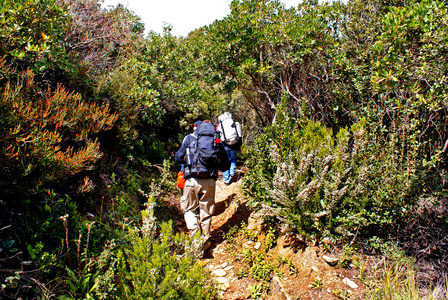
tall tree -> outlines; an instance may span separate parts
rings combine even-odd
[[[258,1],[252,0],[236,1],[232,2],[230,15],[208,27],[207,40],[209,46],[208,53],[209,62],[221,73],[218,79],[226,83],[229,88],[238,87],[243,93],[248,103],[258,114],[263,124],[268,124],[275,120],[276,110],[283,92],[290,96],[290,109],[294,111],[296,116],[308,116],[301,104],[304,102],[312,117],[318,117],[328,122],[326,103],[330,96],[327,87],[330,80],[329,60],[336,46],[338,15],[332,14],[336,6],[320,5],[310,2],[299,5],[298,9],[292,8],[288,10],[278,1]]]

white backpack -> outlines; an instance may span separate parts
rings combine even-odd
[[[240,140],[242,136],[241,127],[240,123],[234,121],[231,114],[232,113],[226,112],[225,113],[219,116],[218,119],[218,123],[217,131],[221,133],[220,137],[222,142],[226,145],[232,145],[236,143]]]

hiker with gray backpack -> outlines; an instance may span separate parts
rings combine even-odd
[[[231,185],[232,180],[236,173],[236,168],[237,156],[241,147],[242,143],[242,135],[241,126],[239,122],[235,122],[230,112],[226,112],[218,117],[218,124],[216,130],[220,135],[220,139],[225,148],[227,154],[231,164],[229,170],[223,172],[223,180],[226,185]]]
[[[214,211],[216,182],[218,175],[218,170],[225,173],[230,167],[230,162],[223,146],[220,142],[214,126],[209,120],[204,120],[196,129],[195,135],[188,135],[184,140],[180,148],[175,155],[175,161],[185,165],[184,174],[185,184],[180,203],[189,233],[190,237],[194,236],[196,232],[200,232],[205,241],[204,244],[204,251],[210,246],[210,236],[211,218]]]

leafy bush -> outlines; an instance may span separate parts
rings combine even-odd
[[[44,0],[40,1],[32,0],[26,0],[18,1],[4,0],[0,5],[0,57],[5,58],[8,63],[12,68],[20,71],[29,68],[38,73],[50,68],[61,67],[66,67],[67,61],[63,60],[64,52],[63,43],[61,43],[66,25],[69,19],[62,9],[56,4],[54,0]],[[14,73],[7,75],[12,77]]]
[[[447,139],[446,121],[447,117],[447,79],[445,75],[448,71],[447,46],[447,30],[446,21],[448,17],[448,7],[445,1],[411,1],[408,5],[393,7],[381,20],[383,31],[374,45],[373,50],[376,59],[373,66],[374,73],[371,80],[373,90],[379,97],[384,124],[400,135],[406,136],[414,145],[422,148],[421,155],[426,165],[430,165],[432,170],[426,174],[427,178],[427,189],[438,197],[445,197],[439,193],[446,189],[446,150],[442,156],[442,150]]]
[[[419,161],[416,156],[418,152],[410,150],[404,152],[396,151],[402,141],[393,135],[386,136],[380,135],[362,120],[348,128],[340,129],[336,135],[318,122],[310,121],[301,125],[284,112],[278,114],[278,120],[258,138],[248,163],[249,171],[244,180],[244,188],[253,205],[260,205],[272,214],[290,225],[303,235],[316,238],[331,235],[348,238],[355,235],[361,229],[371,225],[393,222],[407,211],[418,198],[422,183],[418,181],[418,174]]]
[[[127,227],[128,234],[122,247],[112,245],[106,248],[99,260],[99,268],[105,271],[104,276],[100,276],[95,281],[99,283],[95,291],[100,299],[213,299],[217,297],[214,286],[210,280],[208,274],[198,260],[202,253],[202,241],[188,238],[185,234],[174,234],[172,222],[163,222],[160,226],[160,232],[153,214],[154,205],[150,199],[146,210],[142,212],[143,225],[140,230],[131,226]],[[114,281],[116,275],[119,279],[118,283]]]
[[[66,249],[65,257],[59,257],[59,261],[66,265],[76,264],[75,245],[73,242],[78,236],[78,232],[85,233],[85,229],[82,223],[82,218],[78,210],[77,204],[68,196],[62,197],[56,194],[52,191],[49,191],[42,204],[39,207],[32,203],[24,203],[24,205],[30,208],[26,217],[22,219],[24,228],[28,228],[27,234],[29,238],[28,242],[35,244],[34,254],[30,253],[31,257],[39,264],[43,263],[40,257],[48,255],[54,251],[57,253],[63,251],[55,251],[60,247]],[[49,266],[42,264],[40,267],[44,269]],[[66,241],[70,241],[67,246]],[[72,261],[70,263],[70,257],[72,257]]]
[[[73,176],[83,170],[89,170],[93,168],[94,164],[102,155],[98,141],[93,139],[92,135],[111,128],[118,116],[109,113],[109,109],[107,104],[88,103],[82,99],[80,95],[73,92],[69,92],[60,86],[54,91],[42,91],[32,79],[33,74],[29,73],[16,87],[8,86],[0,92],[0,122],[1,126],[0,163],[9,174],[8,179],[11,184],[16,180],[21,180],[21,184],[28,183],[33,188],[40,186],[44,183]]]

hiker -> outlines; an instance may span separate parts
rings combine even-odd
[[[221,141],[224,146],[229,159],[231,163],[230,170],[222,172],[223,174],[223,180],[226,185],[231,185],[232,180],[236,173],[236,168],[237,156],[240,150],[242,144],[242,140],[241,125],[237,122],[235,122],[230,112],[226,112],[218,117],[218,124],[216,129],[220,136]]]
[[[188,135],[184,140],[180,148],[175,155],[175,161],[185,165],[185,185],[182,197],[180,202],[190,237],[194,236],[196,232],[200,232],[205,240],[204,251],[210,246],[210,234],[211,218],[214,211],[216,182],[219,168],[220,171],[225,171],[229,169],[230,164],[223,145],[216,140],[216,135],[215,126],[208,120],[204,120],[197,128],[195,135]]]

